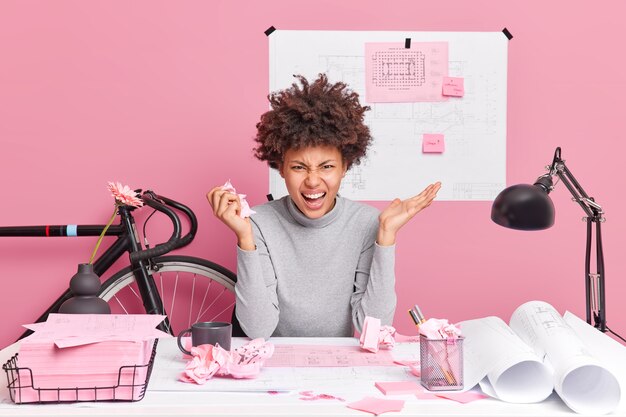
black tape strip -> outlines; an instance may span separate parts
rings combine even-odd
[[[411,38],[406,38],[405,41],[405,47],[406,49],[410,49],[411,47]]]
[[[506,37],[507,37],[509,41],[510,40],[513,38],[513,35],[509,32],[507,28],[505,27],[502,31]]]
[[[268,201],[273,201],[274,199],[271,193],[269,194],[267,194],[266,197]]]
[[[276,29],[274,26],[271,26],[264,32],[266,36],[268,36],[272,34]]]

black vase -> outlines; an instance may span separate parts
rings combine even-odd
[[[101,286],[100,280],[97,274],[93,270],[93,264],[79,264],[77,273],[70,279],[70,287],[73,297],[63,303],[59,309],[59,313],[72,314],[111,314],[110,308],[107,302],[97,296]]]

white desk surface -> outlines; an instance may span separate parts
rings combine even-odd
[[[185,363],[181,355],[174,359],[175,339],[166,339],[159,342],[157,356],[148,390],[143,400],[137,402],[81,403],[69,404],[15,405],[10,400],[8,390],[4,381],[0,387],[0,416],[53,415],[71,415],[160,416],[164,415],[247,416],[373,416],[371,414],[347,408],[345,404],[359,400],[366,396],[386,397],[374,386],[375,379],[370,382],[364,380],[367,371],[358,371],[351,378],[346,368],[299,368],[296,373],[292,373],[296,389],[292,391],[271,395],[266,392],[211,392],[194,384],[184,384],[189,391],[158,391],[164,378],[175,379],[176,375],[171,369],[172,361],[180,360],[180,371]],[[420,400],[411,395],[390,396],[389,398],[406,400],[402,412],[385,412],[385,416],[517,416],[577,416],[554,394],[546,400],[537,404],[512,404],[489,398],[463,404],[448,400]],[[350,338],[274,338],[271,342],[291,344],[356,345],[358,340]],[[379,381],[385,371],[388,381],[415,378],[409,375],[404,367],[395,366],[371,371]],[[312,390],[317,394],[323,393],[345,398],[345,402],[334,400],[303,401],[298,393],[305,390]],[[393,352],[395,359],[406,359],[418,344],[399,344]],[[4,363],[18,350],[18,345],[14,344],[0,351],[0,362]],[[263,368],[262,373],[265,382],[274,373],[285,368]],[[622,400],[620,406],[612,415],[626,416],[626,401]],[[236,339],[234,345],[242,344],[247,339]]]

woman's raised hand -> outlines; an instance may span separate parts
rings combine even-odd
[[[249,218],[240,218],[241,208],[241,202],[238,195],[225,190],[222,186],[218,186],[207,192],[207,198],[213,210],[213,214],[236,234],[240,248],[246,250],[254,250],[255,247],[251,223]]]
[[[436,196],[441,186],[441,182],[437,182],[428,186],[419,194],[406,200],[394,199],[391,203],[379,216],[379,228],[377,242],[381,247],[395,244],[396,235],[399,230],[403,226],[419,212],[430,205]]]

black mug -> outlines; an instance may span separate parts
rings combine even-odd
[[[219,344],[219,346],[228,351],[230,350],[232,334],[232,327],[231,323],[221,322],[197,322],[190,328],[179,333],[177,341],[179,349],[184,353],[191,356],[191,353],[183,347],[181,338],[187,333],[191,333],[192,346],[197,346],[205,344],[210,344],[214,345]]]

